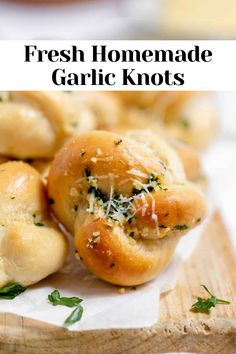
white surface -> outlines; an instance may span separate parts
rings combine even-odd
[[[219,129],[219,136],[215,141],[203,155],[203,163],[204,169],[209,177],[212,191],[214,195],[216,207],[218,208],[222,216],[236,251],[236,92],[218,92],[217,97],[220,110]]]
[[[236,142],[235,140],[220,138],[211,148],[204,159],[209,161],[205,165],[205,169],[211,178],[211,187],[215,196],[216,205],[220,212],[223,218],[225,224],[227,228],[233,244],[236,251]]]
[[[172,289],[175,285],[179,269],[184,260],[189,257],[199,239],[201,231],[206,226],[207,220],[202,225],[190,232],[186,237],[182,238],[177,248],[174,258],[167,268],[154,280],[145,285],[137,287],[136,290],[126,290],[125,294],[120,294],[117,287],[108,284],[98,279],[88,271],[74,259],[74,250],[68,264],[58,273],[41,282],[36,286],[30,288],[13,300],[0,300],[0,312],[8,312],[39,320],[59,326],[63,326],[64,319],[71,313],[72,309],[62,306],[53,306],[48,302],[47,297],[54,289],[58,289],[63,296],[78,296],[85,300],[82,303],[84,309],[84,313],[81,321],[69,327],[68,330],[84,330],[118,328],[136,328],[150,326],[157,322],[159,317],[159,298],[161,292]]]

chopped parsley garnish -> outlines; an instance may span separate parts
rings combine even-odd
[[[83,313],[83,307],[80,305],[78,305],[66,319],[64,323],[66,325],[71,325],[81,320]]]
[[[121,139],[119,139],[114,142],[116,146],[121,144],[123,140]]]
[[[46,226],[42,223],[38,222],[33,224],[36,226],[41,227]]]
[[[90,193],[94,193],[94,194],[97,199],[101,199],[104,203],[105,202],[107,201],[107,197],[99,188],[92,186],[90,186],[88,190],[89,195]]]
[[[148,177],[148,183],[150,183],[154,181],[155,183],[158,179],[157,176],[156,176],[152,174]]]
[[[172,228],[173,231],[177,230],[175,231],[187,230],[189,227],[187,225],[183,224],[181,225],[177,225]]]
[[[111,189],[109,195],[102,192],[96,185],[96,181],[95,177],[90,176],[88,179],[89,184],[88,194],[93,194],[97,201],[98,205],[102,207],[107,217],[108,217],[114,221],[121,223],[125,220],[130,225],[135,219],[136,209],[134,203],[135,199],[139,198],[139,194],[143,193],[144,194],[149,193],[157,189],[163,189],[158,181],[158,177],[153,174],[150,174],[147,179],[145,185],[140,182],[141,186],[140,188],[134,187],[132,191],[131,196],[125,196],[121,194],[117,193]],[[93,206],[94,206],[94,202],[92,198],[89,198],[89,207],[87,210],[92,214],[94,213]]]
[[[4,287],[0,288],[0,299],[5,299],[9,300],[13,299],[17,296],[19,295],[27,289],[19,284],[15,283],[13,284],[11,284]]]
[[[133,188],[132,193],[133,195],[137,195],[143,192],[145,190],[141,189]]]
[[[167,169],[167,168],[166,164],[162,161],[160,161],[160,163],[165,170]]]
[[[36,213],[32,214],[34,221],[34,225],[40,227],[46,226],[42,223],[37,221],[36,220]]]
[[[104,206],[104,208],[108,216],[114,220],[117,220],[117,214],[122,214],[128,221],[131,220],[132,216],[132,213],[130,209],[130,203],[129,199],[122,196],[123,195],[115,194],[112,199],[110,204],[108,200]]]
[[[148,177],[147,182],[145,185],[145,187],[139,188],[141,189],[135,187],[134,189],[133,187],[132,194],[134,195],[138,195],[143,192],[151,192],[153,191],[155,187],[159,187],[158,188],[163,190],[167,190],[166,188],[162,188],[161,184],[158,181],[158,177],[152,174]]]
[[[90,177],[91,175],[91,170],[89,166],[86,166],[85,169],[85,173],[86,177]]]
[[[93,246],[94,246],[99,242],[100,238],[100,234],[99,231],[96,235],[92,235],[92,236],[88,241],[87,247],[89,248],[93,248]]]
[[[135,216],[133,216],[128,219],[128,224],[130,224],[135,221],[136,217],[135,219]]]
[[[76,121],[72,122],[71,121],[71,126],[75,128],[78,127],[78,122],[74,122]]]
[[[218,304],[230,304],[230,302],[226,300],[220,299],[213,295],[205,285],[201,285],[210,296],[210,297],[206,299],[199,297],[198,298],[197,302],[192,305],[191,310],[191,311],[196,312],[205,313],[209,313],[210,309]]]
[[[70,308],[75,307],[75,308],[72,312],[66,319],[64,323],[64,324],[69,325],[73,324],[79,321],[82,317],[83,312],[83,308],[80,303],[84,300],[78,297],[61,297],[60,293],[58,290],[54,290],[51,294],[48,295],[48,300],[54,305],[52,306],[62,305]]]
[[[190,121],[186,118],[182,118],[180,121],[181,125],[185,128],[188,129],[190,126]]]
[[[148,185],[149,183],[152,187],[157,187],[162,190],[167,190],[167,188],[164,188],[160,185],[162,184],[158,181],[158,177],[152,174],[148,177]],[[153,190],[155,188],[152,188],[152,189]],[[149,191],[151,191],[150,189]]]
[[[48,295],[48,300],[54,305],[52,306],[61,305],[69,307],[74,307],[78,305],[83,301],[81,298],[77,297],[61,297],[60,293],[58,290],[54,290],[51,294]]]

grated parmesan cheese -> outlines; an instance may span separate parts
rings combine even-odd
[[[88,203],[89,201],[89,207],[87,208],[87,212],[92,213],[94,212],[94,207],[95,197],[94,193],[90,193],[89,195],[88,193],[89,198]]]
[[[130,174],[140,177],[147,178],[148,176],[148,175],[142,172],[141,171],[134,168],[131,169],[126,172],[129,174]]]
[[[106,213],[107,216],[109,214],[112,202],[113,191],[114,189],[113,185],[111,185],[110,192],[110,194],[107,208]]]
[[[112,161],[113,160],[113,156],[109,156],[111,157],[102,157],[104,158],[100,157],[102,158],[97,157],[96,160],[99,161],[106,161],[104,162],[108,161]]]

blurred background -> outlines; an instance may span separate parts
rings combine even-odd
[[[113,0],[13,0],[0,0],[0,39],[146,39],[236,39],[236,0]],[[203,155],[204,167],[212,182],[213,194],[226,222],[227,226],[236,240],[236,220],[235,216],[236,204],[236,113],[236,92],[231,92],[215,92],[216,103],[219,113],[219,125],[217,139],[209,146]]]
[[[0,38],[8,39],[45,38],[52,39],[56,38],[65,39],[117,39],[136,38],[199,39],[233,39],[236,35],[236,0],[144,0],[27,0],[0,0]]]

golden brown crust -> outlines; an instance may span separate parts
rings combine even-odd
[[[75,230],[80,230],[75,235],[75,245],[82,260],[85,265],[102,279],[114,284],[125,286],[131,286],[144,283],[156,276],[169,263],[179,239],[179,235],[173,238],[160,239],[154,242],[150,241],[135,240],[125,234],[118,228],[113,228],[105,223],[100,219],[95,219],[87,215],[82,224],[78,221],[78,225]],[[95,242],[91,245],[91,235],[99,232],[99,241]]]
[[[186,181],[181,164],[176,154],[171,150],[177,162],[171,164],[168,149],[165,145],[159,155],[155,154],[142,144],[122,135],[100,131],[93,131],[72,139],[58,152],[51,166],[48,181],[48,196],[56,201],[52,206],[57,218],[75,235],[75,242],[78,253],[87,267],[100,277],[112,283],[122,285],[131,285],[140,284],[153,278],[170,260],[179,237],[198,224],[204,217],[206,213],[206,207],[204,198],[201,192]]]

